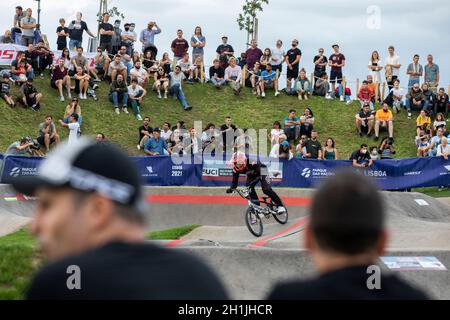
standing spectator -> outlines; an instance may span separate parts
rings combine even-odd
[[[204,48],[206,44],[206,38],[203,36],[201,27],[197,26],[195,29],[194,34],[191,38],[191,47],[193,48],[192,55],[192,62],[195,63],[195,60],[199,57],[200,57],[202,62],[204,61]]]
[[[338,155],[338,151],[336,147],[335,146],[335,142],[333,138],[328,138],[326,141],[325,146],[322,151],[323,158],[321,159],[326,160],[337,160],[339,159]]]
[[[130,72],[131,79],[135,78],[137,80],[138,84],[144,88],[146,88],[148,84],[149,80],[149,76],[146,70],[141,66],[141,62],[139,60],[135,62],[134,67]]]
[[[234,50],[232,46],[227,43],[228,41],[228,37],[223,35],[222,40],[222,44],[218,46],[216,50],[217,56],[217,60],[218,58],[220,62],[220,66],[225,70],[228,66],[228,61],[230,57],[234,56]]]
[[[270,133],[269,134],[269,138],[271,142],[272,147],[276,144],[280,143],[279,142],[279,138],[281,135],[285,135],[285,133],[283,129],[281,128],[281,124],[279,121],[275,121],[273,124],[273,126]]]
[[[75,50],[78,48],[82,47],[83,43],[83,34],[85,30],[89,36],[93,38],[95,38],[95,36],[89,29],[85,21],[82,21],[82,14],[83,13],[79,12],[76,15],[76,20],[74,20],[70,23],[68,27],[69,29],[69,39],[70,37],[69,46],[70,50]]]
[[[134,44],[137,40],[137,35],[135,31],[134,30],[135,27],[128,23],[127,22],[124,26],[124,31],[121,32],[121,37],[120,35],[121,41],[121,45],[123,45],[127,47],[127,54],[131,56],[134,51]]]
[[[222,135],[223,150],[227,153],[232,153],[233,151],[233,145],[235,141],[236,136],[237,126],[232,123],[232,119],[229,115],[225,118],[225,122],[220,128]]]
[[[272,63],[272,50],[271,52],[270,48],[266,48],[263,53],[263,54],[260,59],[260,63],[262,71],[264,71],[265,70],[267,65]]]
[[[288,116],[284,120],[284,131],[287,137],[288,142],[293,141],[294,143],[300,133],[300,127],[301,123],[298,117],[296,117],[296,110],[292,109],[291,109]]]
[[[68,145],[71,146],[77,143],[78,140],[81,134],[80,128],[80,124],[78,122],[79,118],[78,114],[74,113],[75,114],[72,114],[70,118],[70,122],[68,124],[63,121],[64,120],[59,120],[60,125],[64,127],[68,128],[69,132]]]
[[[406,101],[406,106],[408,113],[408,119],[411,119],[412,115],[411,111],[414,110],[420,110],[424,109],[425,103],[425,97],[418,83],[415,83],[406,96],[407,100]]]
[[[24,104],[25,107],[30,107],[32,110],[37,112],[40,108],[40,102],[43,97],[43,95],[37,91],[33,84],[33,80],[34,79],[31,78],[27,79],[26,83],[22,85],[21,90],[22,96],[20,101]]]
[[[413,62],[407,66],[407,75],[409,76],[408,89],[410,89],[415,83],[420,84],[420,78],[423,74],[423,68],[421,64],[419,64],[419,58],[420,58],[418,54],[415,54],[413,58]]]
[[[381,59],[380,59],[378,51],[373,51],[369,62],[368,67],[371,72],[372,78],[374,83],[379,85],[382,83],[381,74],[381,70],[383,70]]]
[[[65,101],[64,96],[64,90],[62,89],[66,88],[67,92],[67,96],[70,100],[71,98],[71,80],[69,75],[68,74],[68,69],[65,68],[64,62],[63,58],[58,60],[58,64],[54,69],[52,75],[51,83],[51,87],[58,90],[60,97],[60,101],[63,102]]]
[[[53,144],[57,145],[59,142],[59,136],[57,132],[56,127],[54,123],[51,115],[47,115],[44,122],[39,125],[39,135],[37,139],[38,143],[46,148],[46,150],[47,154],[50,150],[50,145]]]
[[[449,160],[450,152],[450,145],[448,145],[448,140],[446,137],[442,137],[440,146],[438,146],[437,151],[437,157],[442,157],[447,161]]]
[[[440,113],[438,112],[444,113],[446,119],[447,117],[448,119],[449,105],[449,97],[444,88],[440,88],[438,93],[436,94],[435,99],[434,110],[434,114]]]
[[[247,59],[246,54],[244,51],[242,54],[241,52],[239,59],[238,57],[236,61],[237,63],[241,68],[241,69],[245,69],[244,68],[247,64]]]
[[[316,83],[318,79],[322,78],[325,73],[326,75],[326,68],[328,64],[328,60],[326,56],[324,54],[324,50],[325,49],[321,48],[318,51],[318,55],[315,56],[313,60],[314,66],[314,83]],[[322,95],[325,96],[325,95],[326,94]]]
[[[114,26],[111,24],[109,22],[110,17],[108,13],[104,13],[103,15],[103,19],[99,26],[100,40],[100,46],[103,50],[109,52],[107,53],[112,54],[112,39],[115,34]]]
[[[257,46],[257,41],[254,39],[252,39],[251,42],[251,47],[247,49],[246,54],[247,68],[250,69],[253,67],[256,62],[260,62],[260,59],[263,54],[263,53]]]
[[[153,137],[149,139],[148,140],[145,144],[144,149],[145,154],[149,155],[150,156],[160,156],[169,155],[167,143],[160,136],[160,129],[156,127],[153,131]]]
[[[0,92],[1,98],[5,100],[8,105],[12,108],[16,107],[15,106],[15,103],[13,98],[11,94],[10,95],[11,86],[10,86],[8,74],[4,73],[6,74],[3,74],[2,80],[0,84]]]
[[[297,159],[301,159],[305,158],[306,153],[306,142],[308,141],[308,137],[306,135],[302,135],[299,140],[299,144],[296,147],[296,157]]]
[[[429,62],[425,65],[424,72],[425,72],[424,77],[424,82],[428,84],[432,92],[436,94],[439,86],[440,78],[439,66],[437,64],[433,63],[433,57],[430,53],[427,57],[427,62]]]
[[[158,51],[156,45],[155,47],[154,39],[155,35],[161,33],[161,29],[160,28],[156,23],[152,21],[148,23],[147,28],[142,31],[140,35],[140,41],[143,45],[142,50],[144,57],[147,51],[151,51],[152,53],[152,58],[156,60],[157,53]]]
[[[297,39],[293,39],[295,40],[292,40],[292,44],[291,49],[287,51],[286,55],[285,60],[287,67],[287,89],[291,89],[292,87],[292,80],[294,80],[298,77],[299,71],[299,65],[302,55],[302,53],[300,49],[298,49],[298,45],[299,43]]]
[[[120,55],[118,53],[114,58],[113,62],[110,63],[109,68],[108,76],[111,78],[111,81],[115,81],[117,76],[121,75],[125,81],[127,78],[127,68],[121,60],[122,59]]]
[[[278,77],[282,74],[283,70],[282,69],[282,65],[284,61],[284,57],[287,55],[282,47],[283,43],[281,40],[277,40],[276,44],[274,49],[272,49],[272,55],[271,59],[272,71],[273,69],[276,73],[277,71]]]
[[[64,18],[60,18],[62,19],[59,19],[60,26],[58,26],[56,31],[57,37],[57,50],[62,50],[65,48],[67,48],[67,38],[69,35],[69,29],[65,26],[65,22],[66,23]]]
[[[317,131],[313,129],[311,133],[311,138],[305,143],[306,151],[305,158],[321,160],[322,158],[322,147],[319,141],[318,140],[318,135]]]
[[[356,120],[356,126],[360,137],[362,137],[364,133],[365,134],[369,137],[371,136],[374,126],[375,118],[370,109],[370,105],[369,104],[365,104],[357,115],[355,116]]]
[[[241,87],[242,71],[241,67],[236,64],[236,59],[232,56],[229,60],[229,66],[226,68],[225,73],[225,81],[229,84],[232,89],[234,94],[239,96],[241,91]]]
[[[332,99],[329,92],[330,92],[330,85],[328,81],[328,76],[325,72],[319,79],[316,79],[315,86],[314,94],[318,96],[326,97],[324,98],[326,99]]]
[[[79,47],[75,50],[77,50],[77,55],[72,58],[72,61],[73,69],[76,73],[76,69],[79,67],[83,69],[82,70],[87,72],[88,74],[89,72],[89,67],[87,59],[83,56],[83,48],[81,47]]]
[[[13,42],[14,43],[20,45],[22,44],[21,38],[22,36],[22,18],[26,17],[25,16],[25,12],[24,14],[23,9],[21,6],[17,6],[15,9],[14,21],[13,22],[13,27],[11,30],[11,35]]]
[[[393,124],[393,115],[391,111],[389,109],[387,104],[383,103],[382,109],[380,109],[376,112],[375,117],[375,141],[378,141],[380,128],[386,128],[388,132],[389,136],[389,138],[393,138],[393,133],[394,129]]]
[[[400,67],[401,67],[400,61],[400,57],[399,56],[395,54],[395,49],[392,45],[388,49],[388,56],[385,61],[385,75],[389,90],[393,88],[394,81],[398,79]]]
[[[138,121],[142,121],[142,117],[140,113],[140,106],[141,108],[143,98],[146,96],[147,92],[144,88],[139,85],[137,79],[132,77],[131,84],[128,88],[128,102],[131,106],[134,113]]]
[[[362,144],[359,149],[353,152],[350,158],[352,162],[354,168],[363,168],[370,167],[373,165],[373,161],[369,153],[368,147],[367,144]]]
[[[177,38],[172,42],[171,47],[172,51],[174,54],[174,60],[177,62],[183,58],[184,56],[188,51],[189,45],[187,41],[183,38],[183,31],[179,29],[177,32]]]
[[[209,71],[209,75],[211,83],[218,89],[219,89],[226,83],[225,80],[225,73],[224,69],[220,66],[220,62],[219,59],[214,59],[213,64],[214,65],[210,67]]]
[[[164,89],[164,99],[167,99],[167,97],[169,86],[169,82],[170,82],[168,74],[167,74],[162,66],[159,66],[157,71],[154,75],[154,81],[153,90],[157,91],[158,99],[162,99],[161,93],[161,89]]]
[[[153,128],[149,125],[150,121],[150,117],[144,117],[142,127],[141,125],[138,129],[139,133],[139,141],[137,147],[138,150],[141,150],[145,145],[148,140],[153,137]]]
[[[304,113],[300,118],[300,124],[301,122],[300,129],[300,136],[305,135],[309,138],[310,136],[311,138],[311,133],[314,128],[314,120],[315,122],[313,111],[309,108],[305,108]]]
[[[261,80],[259,83],[261,91],[261,95],[264,99],[266,95],[264,90],[267,88],[273,88],[275,92],[275,94],[274,92],[275,97],[279,96],[278,85],[278,81],[277,74],[273,69],[272,71],[272,66],[269,62],[269,64],[267,64],[265,69],[261,74]]]
[[[177,65],[174,71],[169,74],[170,78],[170,87],[169,92],[174,98],[178,99],[182,107],[185,111],[191,110],[192,106],[188,104],[184,92],[182,88],[183,81],[186,79],[185,75],[181,71],[181,67]]]
[[[28,64],[31,65],[31,66],[33,70],[33,74],[39,74],[38,59],[38,55],[35,49],[34,48],[33,44],[29,44],[27,47],[27,50],[23,53],[25,53],[25,58]]]
[[[113,28],[114,33],[111,40],[112,44],[112,51],[107,53],[114,56],[117,54],[123,44],[121,36],[122,38],[121,20],[116,19],[114,23]]]
[[[310,82],[306,76],[306,73],[304,69],[302,69],[299,74],[298,79],[295,81],[294,85],[294,89],[297,95],[299,100],[308,100],[308,98],[311,93],[311,86]]]
[[[30,44],[34,44],[35,36],[36,23],[36,19],[32,16],[32,10],[33,9],[29,8],[26,11],[25,16],[22,18],[21,23],[22,35],[22,39],[21,43],[23,46],[27,46]]]
[[[127,106],[128,102],[128,90],[126,82],[124,81],[124,77],[120,74],[117,75],[117,80],[112,81],[110,89],[110,94],[109,98],[110,100],[113,104],[116,114],[120,114],[119,105],[119,100],[122,104],[122,109],[125,114],[128,114]]]
[[[373,111],[374,110],[374,106],[372,100],[373,100],[373,96],[371,91],[368,87],[368,81],[364,80],[361,87],[359,92],[358,93],[358,98],[360,102],[361,106],[361,110],[362,109],[364,105],[368,104],[369,105],[371,110]]]
[[[330,80],[332,85],[332,90],[334,93],[336,82],[341,85],[343,78],[342,68],[346,65],[345,64],[346,60],[344,55],[338,51],[340,51],[339,45],[335,44],[331,47],[334,49],[334,53],[330,56],[329,61],[329,65],[331,68],[330,76]],[[344,95],[340,95],[340,101],[344,101]]]
[[[94,81],[96,82],[100,82],[101,78],[99,77],[105,78],[103,77],[107,75],[111,61],[111,60],[106,52],[103,52],[102,48],[98,48],[96,56],[94,58],[94,67],[90,69],[90,75],[91,73],[94,77]]]
[[[89,87],[89,84],[90,78],[89,74],[84,71],[85,70],[80,67],[76,67],[76,72],[73,78],[74,78],[75,82],[75,94],[79,94],[79,98],[82,100],[86,100],[87,98],[87,91]]]

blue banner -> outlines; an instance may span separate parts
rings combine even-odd
[[[232,178],[232,169],[229,163],[221,157],[214,159],[188,156],[175,162],[169,157],[163,156],[155,157],[132,157],[140,173],[144,184],[148,186],[229,186]],[[434,158],[416,158],[396,160],[387,160],[375,161],[372,167],[363,169],[355,169],[374,180],[382,190],[400,190],[419,187],[446,186],[450,185],[450,162],[441,157]],[[325,161],[293,159],[289,161],[283,160],[279,162],[275,161],[268,164],[268,172],[274,186],[301,188],[314,188],[329,177],[335,174],[338,169],[352,167],[351,161]],[[36,175],[38,167],[43,158],[16,156],[6,156],[0,155],[0,159],[3,163],[3,169],[1,173],[1,183],[8,184],[15,177]],[[242,176],[241,183],[245,182],[246,177]]]

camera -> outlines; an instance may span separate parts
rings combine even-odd
[[[35,150],[40,150],[40,148],[41,148],[39,143],[34,139],[30,136],[28,136],[24,138],[27,142],[28,143],[33,144],[29,147],[32,149]]]

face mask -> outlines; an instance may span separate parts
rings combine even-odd
[[[115,28],[119,28],[120,26],[121,25],[117,23],[115,24],[114,25]]]
[[[135,29],[135,27],[130,27],[129,29],[130,31],[134,31]]]
[[[127,27],[126,29],[125,27],[125,31],[129,31],[131,29]]]

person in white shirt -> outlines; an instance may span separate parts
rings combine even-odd
[[[173,132],[170,130],[170,126],[171,127],[169,122],[164,122],[161,132],[161,138],[167,142],[169,141]]]
[[[282,47],[283,44],[281,40],[278,40],[274,49],[272,49],[272,59],[271,61],[272,69],[276,72],[282,73],[282,65],[285,59],[286,54],[284,49]]]
[[[229,60],[229,65],[225,70],[225,81],[229,84],[232,89],[234,94],[236,95],[240,95],[241,89],[242,71],[241,67],[236,64],[236,60],[233,56]]]
[[[69,133],[68,144],[71,145],[76,143],[79,138],[81,134],[80,129],[80,125],[78,122],[79,116],[77,113],[73,113],[70,118],[70,122],[68,124],[63,121],[64,120],[59,120],[60,125],[69,129]]]
[[[386,80],[388,84],[389,90],[393,88],[394,80],[398,79],[400,67],[401,67],[400,61],[400,57],[399,56],[395,54],[395,49],[392,45],[388,49],[388,56],[385,61],[385,72]]]
[[[136,117],[137,121],[142,121],[142,117],[140,113],[140,109],[142,102],[143,98],[146,96],[147,92],[144,88],[139,85],[137,80],[136,78],[132,78],[130,87],[129,85],[128,88],[128,95],[129,97],[128,102],[131,106]]]
[[[381,72],[380,72],[383,68],[381,60],[377,51],[373,51],[371,56],[371,60],[369,61],[368,66],[369,70],[371,70],[371,74],[373,78],[373,82],[376,83],[381,84],[382,82],[381,76]]]
[[[390,90],[390,94],[392,98],[393,103],[393,107],[394,113],[396,113],[400,112],[401,108],[406,106],[406,91],[402,88],[400,86],[400,82],[398,79],[394,81],[394,87]]]
[[[127,48],[127,54],[131,56],[133,52],[134,46],[134,44],[137,40],[137,34],[134,30],[135,26],[129,23],[125,23],[124,28],[125,30],[121,32],[121,37],[122,45],[125,45]]]
[[[147,87],[149,80],[149,76],[147,72],[142,66],[140,61],[136,61],[134,67],[130,72],[131,78],[133,78],[137,79],[138,84],[143,87]]]
[[[442,137],[441,142],[441,143],[437,148],[437,157],[438,157],[442,156],[447,162],[449,160],[450,152],[450,145],[448,145],[448,140],[446,137]]]
[[[269,138],[271,142],[272,147],[276,144],[280,143],[279,142],[279,139],[281,135],[284,135],[284,131],[285,130],[281,129],[281,124],[279,121],[275,121],[273,124],[273,129],[272,127],[271,131],[269,135]]]

